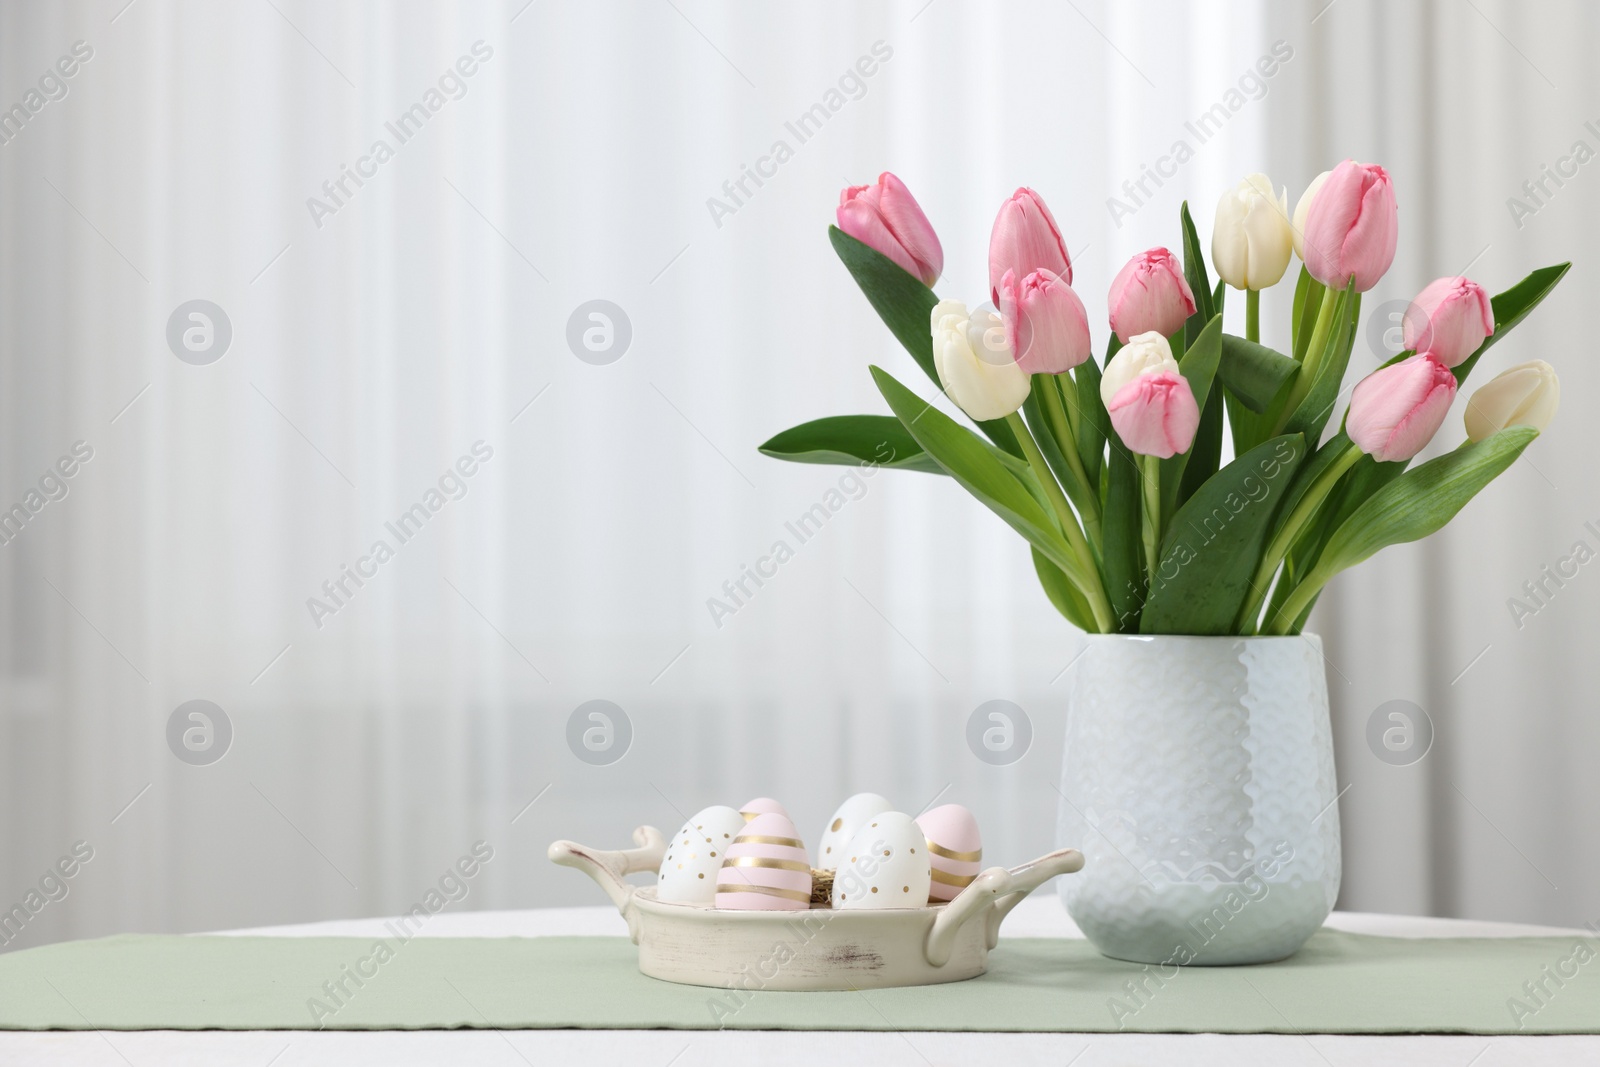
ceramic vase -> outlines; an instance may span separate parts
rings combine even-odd
[[[1087,859],[1081,873],[1060,883],[1059,892],[1072,919],[1103,954],[1123,960],[1168,966],[1259,963],[1285,958],[1300,948],[1332,910],[1341,879],[1339,820],[1325,666],[1318,636],[1277,637],[1092,635],[1073,672],[1060,791],[1058,843],[1081,850]]]

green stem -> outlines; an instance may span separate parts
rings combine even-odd
[[[1073,496],[1083,517],[1091,543],[1097,546],[1100,542],[1100,513],[1098,495],[1091,486],[1077,447],[1077,438],[1072,429],[1070,416],[1064,408],[1060,395],[1047,379],[1040,387],[1043,395],[1043,405],[1046,415],[1057,438],[1058,445],[1077,484],[1078,490]]]
[[[1319,510],[1338,481],[1364,454],[1352,444],[1346,444],[1344,452],[1318,474],[1268,545],[1252,580],[1250,591],[1236,627],[1242,634],[1247,627],[1254,628],[1255,618],[1266,596],[1273,577],[1289,550]]]
[[[1282,636],[1290,634],[1297,619],[1309,606],[1333,575],[1319,565],[1308,574],[1306,580],[1295,588],[1275,618],[1271,620],[1265,632],[1269,635]]]
[[[1333,321],[1337,310],[1342,310],[1344,303],[1344,290],[1326,294],[1320,306],[1305,359],[1293,384],[1286,403],[1278,419],[1272,435],[1281,434],[1285,425],[1312,387],[1325,350],[1328,344]]]
[[[1057,514],[1062,530],[1079,565],[1080,575],[1066,575],[1087,599],[1100,632],[1107,633],[1114,631],[1114,617],[1100,579],[1098,569],[1078,521],[1039,448],[1020,415],[1013,411],[1006,418],[1039,482]]]
[[[1078,402],[1077,385],[1071,373],[1052,376],[1056,383],[1060,397],[1063,398],[1063,408],[1068,423],[1074,435],[1074,441],[1079,430],[1081,415],[1081,406]]]
[[[1159,564],[1161,509],[1160,486],[1160,460],[1153,456],[1140,456],[1140,469],[1143,491],[1142,536],[1147,568],[1147,584],[1154,581]]]
[[[1102,544],[1102,522],[1103,512],[1100,499],[1101,489],[1098,473],[1092,479],[1083,465],[1081,455],[1073,457],[1078,466],[1079,475],[1083,481],[1089,509],[1085,514],[1086,522],[1093,545],[1098,549]],[[1066,420],[1073,434],[1074,443],[1078,441],[1085,417],[1080,398],[1079,385],[1071,373],[1054,376],[1059,391]]]
[[[1246,339],[1252,342],[1259,342],[1260,333],[1259,314],[1260,292],[1254,289],[1246,289]]]

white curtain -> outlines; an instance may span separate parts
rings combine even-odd
[[[1313,624],[1326,637],[1336,721],[1346,859],[1342,907],[1574,924],[1600,918],[1600,860],[1585,846],[1600,798],[1588,761],[1600,742],[1593,697],[1600,668],[1589,651],[1600,631],[1600,593],[1586,567],[1558,587],[1541,572],[1574,555],[1576,541],[1600,550],[1600,538],[1585,525],[1600,516],[1600,487],[1592,468],[1596,374],[1582,317],[1592,291],[1594,235],[1600,231],[1600,185],[1592,160],[1600,148],[1597,78],[1588,54],[1600,31],[1600,11],[1585,3],[1363,4],[1342,0],[1301,32],[1309,43],[1307,67],[1272,100],[1271,128],[1286,135],[1277,156],[1289,181],[1303,181],[1341,156],[1383,161],[1394,176],[1401,204],[1401,240],[1394,268],[1364,300],[1363,311],[1401,303],[1438,275],[1468,273],[1494,292],[1508,287],[1534,268],[1571,259],[1574,269],[1536,315],[1486,356],[1469,385],[1528,359],[1545,358],[1561,373],[1564,406],[1552,429],[1438,536],[1387,551],[1333,583]],[[1412,703],[1432,719],[1433,747],[1419,762],[1399,768],[1374,758],[1365,737],[1369,716],[1395,699]],[[1379,357],[1370,344],[1357,344],[1351,374],[1371,369]],[[1447,447],[1459,440],[1463,395],[1440,437]],[[1285,35],[1300,15],[1284,11],[1270,17]],[[1545,582],[1548,593],[1529,598],[1528,582]],[[1544,167],[1577,174],[1549,179]],[[1538,613],[1513,611],[1513,597]]]
[[[1502,603],[1600,516],[1578,455],[1590,382],[1577,321],[1596,197],[1583,172],[1517,230],[1502,201],[1585,132],[1593,19],[1582,7],[1523,26],[1510,5],[1305,4],[795,4],[347,4],[111,2],[0,8],[0,105],[22,102],[28,117],[0,148],[0,508],[20,502],[79,440],[94,452],[1,550],[0,907],[20,902],[79,840],[94,852],[8,947],[123,930],[195,930],[392,912],[409,906],[480,839],[495,851],[456,908],[595,903],[587,883],[543,858],[552,838],[618,845],[643,821],[669,830],[701,805],[779,796],[811,838],[843,795],[870,788],[915,811],[938,796],[977,811],[992,859],[1017,863],[1051,847],[1064,696],[1080,639],[1039,593],[1024,547],[943,478],[783,465],[755,451],[773,432],[821,414],[882,411],[868,362],[933,395],[837,264],[824,236],[840,187],[895,170],[938,225],[948,260],[940,292],[980,300],[992,211],[1019,184],[1037,187],[1064,226],[1090,311],[1129,253],[1176,240],[1177,204],[1189,197],[1205,239],[1216,195],[1258,167],[1293,190],[1346,154],[1390,165],[1402,197],[1402,256],[1368,307],[1467,266],[1493,290],[1557,258],[1580,260],[1563,290],[1483,370],[1555,349],[1568,394],[1563,421],[1441,539],[1389,553],[1338,584],[1322,605],[1341,745],[1348,907],[1571,923],[1594,913],[1600,870],[1580,845],[1596,796],[1581,762],[1596,749],[1585,698],[1594,597],[1580,577],[1518,632]],[[1392,697],[1420,703],[1437,726],[1433,752],[1410,768],[1378,763],[1361,740],[1368,713]],[[964,740],[973,709],[998,698],[1025,708],[1034,732],[1027,755],[1005,767],[980,762]],[[573,710],[598,699],[624,709],[632,739],[616,763],[586,763],[567,742]],[[224,758],[201,766],[175,755],[168,722],[191,699],[220,706],[233,732]],[[220,360],[186,363],[167,342],[173,311],[195,299],[221,307],[233,336]],[[569,318],[595,299],[623,309],[632,337],[619,359],[569,345]],[[725,589],[782,539],[794,555],[735,603]],[[1194,153],[1158,186],[1143,171],[1184,138]],[[1201,140],[1187,129],[1233,90],[1243,102]],[[785,526],[820,502],[830,518],[802,544]],[[387,526],[421,502],[429,518],[404,541]],[[1284,332],[1283,293],[1267,298],[1266,331]],[[829,117],[800,138],[790,127],[821,102]],[[1264,77],[1256,66],[1282,40],[1293,54]]]

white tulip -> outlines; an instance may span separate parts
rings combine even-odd
[[[1158,332],[1152,331],[1133,336],[1111,359],[1105,368],[1100,385],[1101,398],[1108,410],[1113,399],[1122,388],[1137,378],[1166,371],[1178,373],[1180,368],[1173,356],[1169,340]]]
[[[1218,203],[1212,237],[1212,258],[1218,277],[1236,289],[1260,290],[1276,284],[1284,275],[1294,246],[1288,211],[1286,191],[1274,195],[1270,178],[1257,172],[1246,177],[1233,189],[1223,194]]]
[[[974,420],[985,421],[1003,418],[1019,409],[1030,393],[1031,378],[1017,363],[1007,342],[1003,321],[994,311],[984,308],[970,315],[962,301],[944,300],[937,304],[931,315],[933,356],[937,374],[947,396]]]
[[[1554,418],[1559,404],[1560,388],[1554,368],[1545,361],[1535,360],[1509,368],[1477,390],[1470,398],[1465,413],[1465,426],[1469,441],[1480,441],[1510,426],[1530,426],[1542,432]]]
[[[1303,235],[1311,204],[1331,173],[1332,170],[1323,172],[1313,179],[1297,203],[1292,220],[1292,239],[1295,254],[1304,261]]]

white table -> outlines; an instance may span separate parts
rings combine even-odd
[[[1600,1063],[1600,1037],[1550,1037],[1267,1035],[1021,1034],[707,1031],[426,1031],[420,1032],[204,1031],[0,1033],[0,1064],[129,1067],[219,1064],[259,1067],[458,1065],[629,1065],[633,1067],[813,1067],[820,1065],[989,1066],[1109,1067],[1136,1064],[1170,1064],[1197,1067],[1401,1065],[1408,1067],[1511,1067],[1515,1065]],[[613,909],[597,907],[435,915],[418,937],[472,936],[626,935],[625,925]],[[1575,931],[1524,925],[1335,912],[1327,925],[1345,931],[1403,937],[1564,935]],[[1053,893],[1023,902],[1006,922],[1005,936],[1080,936]],[[385,934],[381,917],[226,932],[234,935],[379,937]]]

